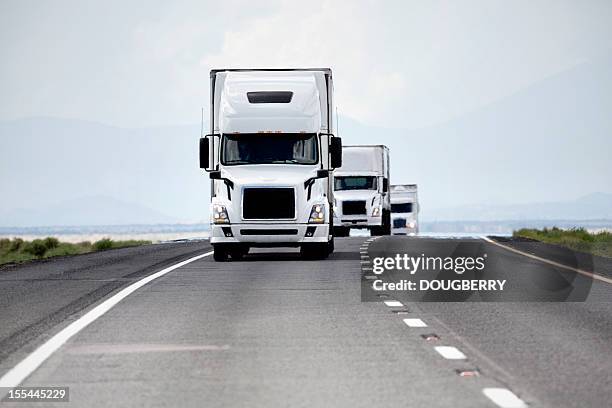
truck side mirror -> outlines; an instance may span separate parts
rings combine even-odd
[[[340,137],[332,137],[330,143],[329,150],[330,148],[330,154],[331,160],[330,167],[334,169],[342,167],[342,141]]]
[[[202,138],[200,138],[199,147],[199,160],[200,168],[203,169],[207,169],[210,167],[209,158],[209,151],[210,153],[209,144],[209,139],[206,137]]]
[[[383,178],[383,186],[382,184],[383,189],[383,193],[389,192],[388,191],[389,186],[389,182],[388,178]]]

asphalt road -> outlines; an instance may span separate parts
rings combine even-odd
[[[292,251],[257,250],[240,262],[216,263],[208,256],[177,268],[133,292],[66,342],[21,384],[29,386],[70,386],[70,403],[57,403],[57,407],[176,406],[220,407],[323,406],[370,407],[374,406],[485,407],[498,406],[482,392],[486,389],[508,390],[530,406],[609,407],[612,378],[612,284],[590,281],[585,302],[414,302],[402,292],[387,292],[369,302],[363,302],[361,292],[373,257],[406,252],[437,254],[463,250],[487,253],[487,266],[496,277],[519,277],[519,282],[543,283],[532,275],[554,276],[583,290],[585,281],[553,266],[479,240],[440,240],[417,238],[387,237],[376,240],[365,238],[337,239],[335,253],[325,261],[303,261]],[[60,330],[126,286],[158,270],[210,250],[206,242],[156,245],[108,252],[0,270],[0,377]],[[29,406],[24,402],[5,405]]]

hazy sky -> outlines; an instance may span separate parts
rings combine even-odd
[[[0,1],[0,6],[0,120],[32,116],[52,116],[85,119],[126,127],[136,127],[199,122],[200,107],[207,104],[209,70],[214,67],[272,67],[331,66],[334,71],[339,112],[368,124],[413,129],[444,122],[514,93],[535,82],[607,52],[612,38],[612,1],[340,1],[96,1]]]

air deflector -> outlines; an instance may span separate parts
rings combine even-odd
[[[247,97],[250,103],[256,104],[263,103],[290,103],[292,99],[293,92],[289,91],[256,91],[252,92],[247,92]]]

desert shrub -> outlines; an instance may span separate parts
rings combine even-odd
[[[43,240],[37,239],[32,241],[25,244],[23,248],[23,252],[24,252],[39,258],[43,257],[47,249]]]
[[[59,246],[60,242],[57,238],[53,237],[48,237],[44,239],[43,242],[45,246],[48,250],[56,248]]]
[[[11,252],[15,252],[19,251],[22,247],[24,243],[23,239],[19,238],[14,238],[11,243],[9,251]]]
[[[6,238],[2,238],[4,239],[0,239],[0,250],[7,250],[10,248],[11,244],[11,240]]]
[[[113,246],[113,241],[108,238],[104,238],[94,242],[93,247],[95,251],[99,251],[111,249]]]

